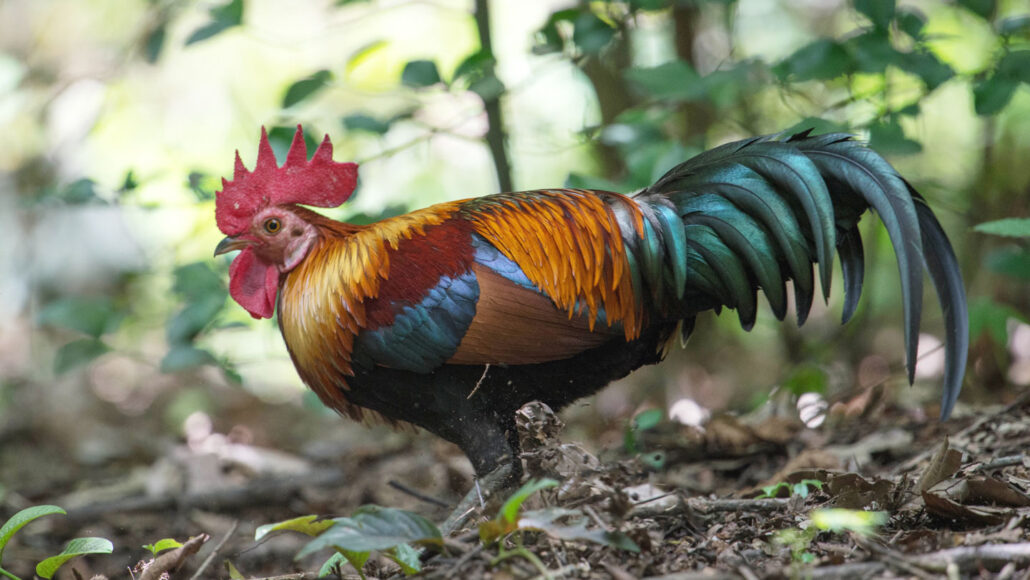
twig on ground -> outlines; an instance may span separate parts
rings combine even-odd
[[[792,509],[796,502],[789,498],[735,499],[722,499],[690,498],[685,501],[681,501],[673,506],[665,506],[657,503],[653,506],[637,504],[630,512],[629,517],[634,518],[646,518],[660,516],[674,516],[694,511],[703,515],[727,512],[747,512],[770,513]]]
[[[557,578],[561,578],[575,574],[587,574],[591,571],[589,564],[585,562],[574,564],[569,564],[555,570],[551,570],[546,574],[541,574],[533,578],[533,580],[539,580]]]
[[[1030,564],[1030,541],[1022,543],[956,547],[929,553],[910,556],[906,557],[908,561],[922,568],[935,572],[945,572],[948,564],[952,563],[958,566],[961,572],[970,572],[981,567],[991,570],[1000,570],[1009,563],[1013,563],[1020,567]]]
[[[344,475],[342,471],[334,469],[315,471],[307,477],[286,477],[270,479],[256,479],[243,486],[193,493],[181,496],[131,497],[108,502],[101,502],[68,510],[68,519],[74,522],[90,521],[108,513],[150,512],[156,511],[163,512],[178,510],[182,511],[198,508],[210,511],[223,511],[280,501],[295,494],[305,487],[335,487],[344,482]]]
[[[740,565],[736,567],[737,572],[746,580],[759,580],[759,578],[752,569],[745,565]]]
[[[998,418],[999,416],[1011,413],[1015,410],[1027,404],[1030,399],[1030,390],[1019,397],[1013,402],[1001,410],[995,413],[980,417],[970,425],[949,438],[954,442],[958,442],[962,440],[971,433],[975,432],[986,424]],[[930,456],[936,451],[936,447],[932,447],[906,461],[892,470],[895,475],[911,471],[918,464]]]
[[[983,464],[977,468],[981,471],[987,471],[1017,465],[1022,465],[1026,454],[1016,454],[997,458]]]
[[[239,520],[234,520],[228,532],[221,539],[201,565],[196,571],[191,578],[191,580],[198,580],[220,550],[228,540],[236,531],[239,525]]]
[[[478,555],[482,554],[484,548],[481,543],[474,544],[470,549],[462,544],[455,542],[445,539],[445,546],[452,549],[458,548],[465,552],[441,574],[430,574],[434,577],[451,578],[461,577],[459,573],[462,567],[470,560]],[[455,545],[459,544],[460,547]]]
[[[889,566],[901,570],[907,574],[926,580],[931,580],[938,576],[928,573],[916,565],[910,562],[910,559],[903,554],[880,544],[875,541],[867,539],[857,534],[852,534],[853,539],[857,545],[879,557],[879,559]]]
[[[820,567],[805,571],[804,577],[813,580],[821,580],[825,579],[830,580],[864,580],[875,577],[882,574],[886,571],[886,565],[882,562],[854,562],[831,566]]]
[[[141,573],[138,580],[158,580],[166,573],[170,573],[180,568],[184,562],[198,551],[211,537],[207,534],[201,534],[190,538],[181,546],[157,556]]]
[[[251,580],[317,580],[317,574],[310,572],[302,572],[298,573],[295,573],[257,578]]]

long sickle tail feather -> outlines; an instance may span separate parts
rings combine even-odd
[[[737,309],[742,326],[750,330],[756,316],[755,293],[762,287],[775,315],[782,320],[786,313],[784,280],[794,280],[798,325],[805,321],[815,292],[811,266],[816,263],[825,299],[829,294],[834,248],[841,258],[845,297],[843,317],[845,323],[856,310],[864,279],[864,256],[857,221],[868,208],[877,212],[895,249],[901,283],[908,378],[914,380],[922,302],[923,280],[919,264],[924,263],[936,288],[945,319],[946,361],[941,417],[949,416],[961,387],[968,351],[968,320],[964,289],[954,252],[935,216],[920,196],[882,157],[844,133],[811,137],[804,133],[787,138],[765,137],[720,146],[679,165],[635,197],[645,216],[644,237],[624,231],[625,245],[659,311],[689,317],[703,309],[725,306]]]

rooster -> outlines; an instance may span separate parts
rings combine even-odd
[[[263,129],[254,171],[247,170],[237,151],[234,174],[216,195],[216,224],[227,237],[215,249],[215,256],[239,249],[229,271],[231,297],[255,318],[277,317],[281,333],[300,377],[326,405],[346,416],[415,424],[461,447],[479,476],[510,485],[522,474],[514,414],[525,403],[538,400],[557,410],[644,365],[660,362],[673,341],[689,336],[699,313],[733,308],[745,330],[755,323],[757,290],[761,287],[776,318],[783,320],[789,310],[785,281],[792,280],[794,307],[799,326],[810,312],[817,278],[827,300],[835,251],[842,261],[845,323],[854,313],[863,283],[863,247],[857,223],[869,208],[879,215],[895,249],[901,280],[908,378],[913,381],[921,310],[924,263],[937,290],[945,320],[946,351],[941,418],[948,418],[961,387],[967,357],[968,323],[964,284],[949,240],[925,201],[884,159],[846,134],[759,137],[722,145],[676,166],[651,186],[632,195],[577,189],[549,189],[498,194],[444,203],[367,225],[340,223],[302,206],[338,207],[356,187],[357,165],[333,161],[328,135],[309,160],[299,125],[283,165],[279,166]]]

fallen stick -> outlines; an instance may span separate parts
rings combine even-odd
[[[931,553],[905,556],[910,563],[934,572],[945,572],[949,564],[958,565],[960,572],[969,572],[983,567],[992,571],[1000,571],[1007,563],[1013,563],[1020,567],[1030,564],[1030,542],[1013,544],[999,544],[950,548]]]
[[[166,574],[170,574],[180,568],[188,558],[197,553],[200,549],[211,537],[207,534],[201,534],[190,538],[179,547],[157,556],[143,571],[139,576],[139,580],[158,580]]]
[[[231,510],[274,502],[280,503],[307,487],[336,487],[345,481],[343,471],[327,469],[314,472],[306,477],[283,477],[271,479],[256,479],[245,485],[178,496],[132,497],[106,502],[100,502],[68,510],[67,518],[74,522],[90,521],[105,514],[114,513],[183,511],[197,508],[212,511]]]

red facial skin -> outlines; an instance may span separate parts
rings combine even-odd
[[[255,318],[270,318],[274,311],[280,276],[290,271],[304,259],[318,237],[316,228],[285,207],[266,207],[255,214],[247,232],[224,239],[216,251],[216,255],[234,250],[241,250],[230,267],[230,295]]]

